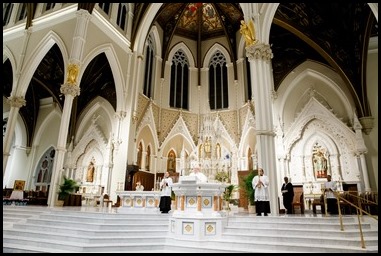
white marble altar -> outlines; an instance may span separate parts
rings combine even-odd
[[[214,239],[221,236],[223,223],[227,218],[221,215],[222,203],[222,198],[221,196],[227,185],[220,183],[216,183],[200,182],[196,176],[181,176],[178,183],[173,184],[172,189],[175,194],[175,202],[172,216],[170,218],[170,228],[169,233],[172,238],[190,240],[204,240]]]

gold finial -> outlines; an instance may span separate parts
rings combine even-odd
[[[240,32],[244,37],[245,38],[246,46],[250,46],[256,44],[257,42],[256,38],[255,37],[255,29],[254,24],[252,20],[248,21],[250,22],[246,24],[244,20],[241,20]]]

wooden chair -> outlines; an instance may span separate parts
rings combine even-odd
[[[299,193],[297,193],[299,192],[295,193],[294,200],[292,204],[292,212],[294,215],[295,211],[295,208],[300,208],[301,214],[304,214],[304,197],[303,192]]]
[[[112,199],[111,201],[108,194],[104,194],[103,199],[103,205],[100,206],[102,207],[106,205],[106,207],[109,207],[109,203],[111,207],[113,203]]]
[[[324,196],[324,195],[325,194],[322,194],[319,199],[314,199],[312,203],[313,213],[316,214],[317,212],[317,206],[320,206],[321,214],[325,214]]]

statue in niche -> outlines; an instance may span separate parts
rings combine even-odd
[[[94,181],[94,177],[95,167],[93,161],[90,161],[90,163],[87,170],[86,182],[92,182]]]
[[[327,160],[324,154],[321,150],[317,150],[313,155],[313,164],[314,172],[316,176],[316,178],[326,178],[327,176]]]
[[[176,167],[175,169],[176,163],[175,154],[172,152],[169,153],[168,162],[168,168],[167,170],[171,172],[174,171],[175,171]]]
[[[205,142],[204,149],[206,158],[211,158],[211,149],[212,151],[211,143],[211,139],[208,137]]]

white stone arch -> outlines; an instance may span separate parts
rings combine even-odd
[[[378,3],[368,3],[368,4],[374,15],[378,23]]]
[[[171,130],[164,140],[161,146],[163,156],[167,156],[163,153],[163,150],[167,152],[167,153],[171,150],[166,150],[166,145],[171,145],[171,141],[177,136],[180,136],[183,140],[184,145],[186,146],[185,148],[189,147],[191,150],[189,151],[194,151],[196,147],[195,143],[193,141],[192,136],[190,133],[188,128],[185,123],[183,118],[180,116]],[[181,148],[183,148],[182,146],[181,144]],[[177,152],[178,150],[174,151]]]
[[[62,114],[60,110],[56,107],[42,120],[41,124],[35,134],[35,139],[34,137],[33,144],[34,146],[38,146],[41,139],[46,131],[49,130],[49,126],[54,120],[58,120],[61,121]]]
[[[153,136],[156,134],[157,134],[156,128],[154,120],[155,120],[153,115],[152,106],[150,106],[143,117],[136,130],[136,138],[140,138],[140,134],[141,134],[143,129],[147,127],[149,130],[152,136],[154,145],[153,143],[151,150],[152,150],[151,153],[153,153],[157,154],[157,149],[158,151],[159,145],[158,136]]]
[[[279,3],[240,3],[244,16],[245,21],[248,21],[249,19],[253,19],[255,25],[256,31],[256,36],[259,42],[263,43],[268,44],[270,36],[270,30],[273,20],[274,16],[279,5]],[[238,56],[243,52],[245,46],[241,39],[238,46],[239,47]]]
[[[151,31],[149,33],[151,36],[153,40],[155,47],[155,52],[156,56],[162,57],[162,50],[160,36],[156,25],[154,25],[153,27],[152,25]]]
[[[65,44],[61,38],[53,31],[49,31],[45,37],[41,39],[39,43],[33,52],[28,59],[24,63],[26,64],[23,66],[27,67],[21,74],[17,89],[16,95],[25,95],[29,85],[29,83],[33,76],[35,71],[42,60],[52,47],[56,44],[60,50],[63,58],[65,71],[66,72],[68,53]]]
[[[125,110],[124,101],[125,94],[123,89],[125,82],[121,74],[123,74],[119,59],[115,51],[114,46],[110,43],[96,47],[91,51],[90,51],[88,55],[84,58],[83,62],[78,79],[80,81],[87,67],[92,60],[101,53],[105,53],[106,57],[108,61],[113,75],[117,99],[116,100],[117,103],[116,108],[116,112]]]
[[[308,134],[306,138],[304,138],[304,145],[301,145],[302,148],[300,153],[309,159],[305,159],[305,168],[309,173],[310,177],[315,177],[315,174],[313,173],[312,156],[312,152],[314,144],[317,143],[327,149],[328,155],[328,174],[331,174],[333,177],[339,175],[341,178],[341,173],[336,174],[335,167],[335,160],[330,158],[333,156],[338,156],[339,152],[338,148],[335,142],[332,137],[323,130],[317,130],[316,132]]]
[[[153,21],[156,16],[157,13],[163,4],[164,3],[151,3],[148,7],[146,11],[146,15],[144,15],[139,23],[139,24],[136,35],[135,40],[133,43],[133,48],[132,50],[138,54],[144,53],[143,52],[146,39],[146,37]]]
[[[209,66],[210,61],[218,49],[224,56],[226,60],[226,64],[228,67],[231,62],[232,62],[228,51],[227,50],[224,46],[218,43],[215,43],[206,53],[204,59],[202,67],[204,68],[208,68]]]
[[[173,46],[168,55],[168,57],[167,61],[171,63],[172,63],[172,59],[174,55],[177,51],[181,49],[184,52],[188,59],[189,63],[189,68],[195,68],[195,62],[194,57],[192,53],[188,47],[187,45],[182,42],[179,43]]]
[[[255,131],[256,124],[255,117],[252,113],[250,109],[248,106],[245,119],[243,126],[242,134],[239,145],[238,146],[238,156],[242,156],[244,146],[249,143],[251,136],[253,139],[253,150],[255,150],[256,140],[256,129]]]
[[[87,105],[87,106],[81,115],[78,120],[78,127],[76,132],[77,136],[74,142],[78,142],[78,141],[86,131],[88,124],[92,122],[94,115],[96,116],[98,112],[102,111],[102,114],[106,112],[106,115],[102,115],[102,118],[107,121],[103,122],[103,123],[111,127],[104,127],[107,132],[116,131],[117,122],[114,121],[114,117],[115,113],[113,108],[109,102],[105,99],[99,96],[97,96],[91,103]]]
[[[303,132],[308,123],[316,119],[330,127],[334,127],[338,130],[335,132],[340,134],[331,134],[331,136],[336,136],[342,138],[341,140],[352,150],[355,150],[356,141],[354,133],[350,128],[343,123],[333,114],[323,106],[316,99],[312,98],[300,114],[289,130],[285,135],[284,143],[285,147],[285,153],[290,154],[291,149],[294,143],[302,138]]]
[[[80,180],[81,182],[85,182],[86,180],[87,169],[90,161],[93,161],[95,168],[93,184],[88,184],[93,186],[91,191],[88,192],[93,193],[100,193],[99,186],[105,187],[107,192],[107,175],[104,175],[104,171],[106,166],[105,163],[107,152],[102,149],[104,147],[98,143],[100,142],[93,139],[86,144],[83,153],[79,157],[75,159],[75,163],[76,169],[74,174],[76,180]]]
[[[11,64],[12,70],[12,79],[13,83],[12,88],[16,85],[17,81],[16,70],[17,72],[17,66],[16,61],[10,49],[6,46],[4,47],[3,48],[3,65],[7,59],[8,60],[9,60]],[[12,90],[13,92],[13,89]]]
[[[335,94],[335,101],[339,101],[342,102],[344,116],[348,119],[353,115],[354,109],[350,106],[354,105],[353,101],[348,100],[350,96],[349,92],[342,89],[342,81],[334,71],[318,63],[306,61],[294,69],[294,73],[287,76],[281,84],[278,89],[279,100],[274,103],[279,112],[278,112],[283,121],[287,121],[285,117],[285,113],[290,112],[295,112],[295,110],[290,111],[287,107],[292,94],[304,87],[310,87],[310,89],[314,89],[314,87],[324,85],[326,95],[333,93]],[[324,93],[321,89],[318,93]],[[298,99],[302,98],[299,94]]]
[[[72,153],[71,162],[68,166],[74,166],[78,163],[80,156],[86,153],[86,151],[85,150],[91,141],[95,141],[98,144],[100,152],[103,152],[108,155],[107,152],[108,152],[107,147],[108,141],[101,130],[99,128],[97,124],[93,123],[73,149]],[[103,155],[102,153],[103,160],[104,159],[106,159]]]

